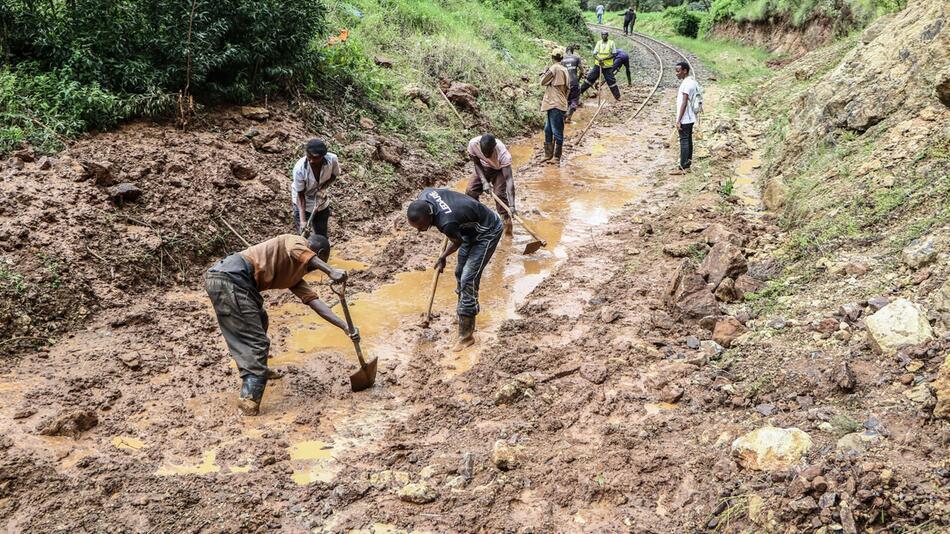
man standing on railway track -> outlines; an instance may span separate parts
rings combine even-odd
[[[617,53],[617,49],[614,43],[609,37],[609,33],[605,31],[601,33],[601,40],[595,46],[593,53],[595,60],[595,65],[589,72],[585,80],[580,87],[580,93],[582,94],[589,88],[596,83],[602,74],[611,92],[616,100],[620,100],[620,91],[614,75],[615,69],[614,64]]]
[[[267,332],[269,322],[260,291],[271,289],[288,289],[325,320],[343,330],[354,340],[359,340],[358,328],[350,332],[346,324],[325,305],[302,277],[313,270],[321,270],[334,282],[346,281],[346,272],[330,267],[326,262],[329,256],[330,244],[324,236],[313,233],[308,240],[298,235],[284,234],[234,253],[219,261],[208,270],[205,277],[205,287],[214,308],[220,328],[243,381],[239,399],[239,409],[244,416],[257,416],[268,378],[277,378],[267,365],[270,343]]]
[[[693,101],[696,97],[698,89],[698,84],[690,74],[690,65],[685,62],[680,62],[675,65],[675,72],[677,77],[681,82],[677,94],[675,127],[679,135],[680,151],[679,167],[670,174],[677,175],[686,174],[690,169],[693,150],[693,127],[696,121],[696,116],[693,106]]]
[[[624,35],[630,35],[633,31],[634,26],[636,21],[636,13],[632,4],[626,11],[624,15]]]
[[[408,206],[407,215],[409,224],[421,232],[427,231],[433,225],[448,238],[448,245],[434,266],[440,273],[445,267],[447,257],[458,251],[456,272],[458,302],[457,306],[458,322],[458,339],[451,351],[456,352],[474,344],[475,319],[479,311],[478,294],[481,277],[494,252],[503,231],[502,221],[496,214],[481,203],[466,195],[447,189],[426,188],[420,193],[419,197]]]
[[[558,48],[550,52],[553,62],[543,74],[540,83],[546,89],[541,104],[541,111],[546,113],[545,134],[545,153],[543,161],[553,160],[555,164],[560,164],[563,146],[563,136],[565,115],[568,109],[569,75],[567,70],[561,63],[563,55]]]
[[[581,58],[575,52],[578,45],[570,45],[566,47],[566,54],[560,63],[568,70],[569,80],[568,109],[565,119],[565,123],[571,123],[571,119],[580,102],[580,94],[579,83],[582,64]]]
[[[475,175],[470,181],[466,189],[466,194],[473,198],[478,200],[482,192],[492,192],[503,202],[504,206],[496,202],[496,210],[502,217],[505,235],[511,236],[513,232],[511,216],[505,206],[515,213],[515,193],[512,169],[512,158],[505,145],[491,134],[486,134],[471,139],[468,145],[468,153],[474,167]]]
[[[310,220],[313,233],[328,237],[328,221],[331,211],[327,188],[342,174],[337,156],[329,152],[326,143],[320,139],[312,139],[307,142],[304,156],[298,160],[293,169],[291,187],[293,210],[298,234]]]

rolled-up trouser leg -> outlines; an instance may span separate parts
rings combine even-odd
[[[457,311],[458,315],[474,317],[479,313],[478,295],[481,277],[494,252],[503,232],[503,227],[500,218],[496,218],[495,223],[492,228],[474,237],[463,239],[463,244],[459,251],[460,255],[459,262],[456,272],[458,284],[457,289],[459,296]],[[462,248],[466,249],[463,263]]]
[[[206,276],[206,290],[213,304],[219,325],[232,357],[235,360],[242,379],[249,374],[267,378],[267,357],[269,353],[270,343],[266,333],[268,322],[267,315],[263,308],[263,300],[259,293],[255,294],[237,285],[226,274],[209,272]]]
[[[615,75],[616,67],[612,67],[610,68],[603,68],[603,75],[609,88],[615,99],[620,99],[620,91],[616,81]]]

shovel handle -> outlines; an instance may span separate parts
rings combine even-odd
[[[340,284],[340,289],[338,292],[335,285],[331,284],[331,289],[339,296],[341,308],[342,307],[349,332],[353,332],[354,328],[352,320],[345,297],[345,281]],[[366,364],[358,340],[352,339],[361,368],[366,368]]]
[[[490,191],[492,196],[496,202],[502,206],[508,214],[512,217],[537,241],[541,242],[542,246],[546,246],[547,245],[546,241],[542,239],[522,220],[520,216],[512,212],[510,208],[492,191]]]
[[[430,296],[426,316],[426,321],[431,319],[432,312],[432,308],[437,287],[438,283],[439,277],[441,273],[437,268],[434,273],[433,280],[431,285]],[[442,253],[444,253],[448,244],[448,236],[443,240]]]
[[[312,224],[313,219],[317,210],[315,206],[310,215],[304,227],[301,231],[301,236],[305,238],[309,238],[311,232]]]

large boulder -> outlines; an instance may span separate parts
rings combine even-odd
[[[812,441],[808,434],[796,428],[781,428],[766,426],[748,433],[735,440],[732,445],[732,450],[740,465],[750,470],[783,470],[787,469],[799,460],[812,446]]]
[[[891,355],[905,347],[918,344],[933,338],[933,331],[922,308],[906,299],[900,298],[888,304],[864,320],[871,340],[876,349],[883,354]]]
[[[722,280],[728,277],[734,280],[747,271],[748,267],[746,259],[740,247],[728,241],[722,241],[713,246],[707,255],[699,269],[699,274],[703,275],[708,283],[712,284],[713,288],[717,288]]]
[[[702,276],[698,274],[692,262],[684,259],[675,272],[668,286],[666,294],[667,305],[678,316],[690,319],[698,319],[708,316],[714,316],[720,313],[719,305],[715,297],[708,287]]]

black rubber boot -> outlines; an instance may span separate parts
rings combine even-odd
[[[553,143],[547,143],[547,141],[544,145],[544,156],[541,161],[548,161],[553,157],[554,145]]]
[[[240,412],[246,416],[258,416],[260,404],[267,382],[267,378],[255,375],[247,375],[243,380],[243,382],[240,394],[239,407]]]
[[[458,315],[458,340],[451,350],[454,352],[460,351],[474,344],[475,316],[466,316]]]
[[[563,141],[557,141],[555,146],[554,153],[554,164],[559,165],[561,160],[563,145]]]

